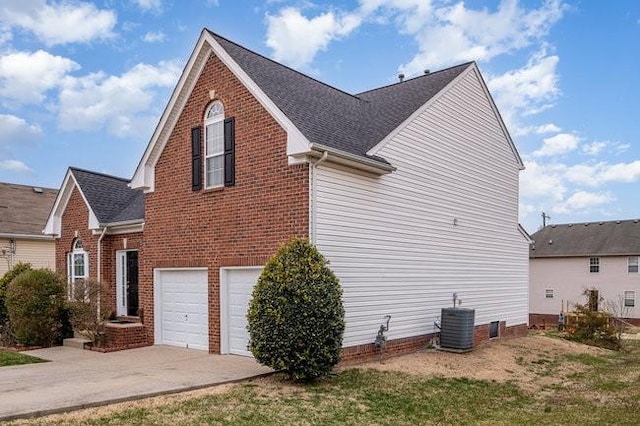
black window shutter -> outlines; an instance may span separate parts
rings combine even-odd
[[[235,129],[234,131],[235,123],[235,119],[232,117],[224,120],[224,186],[233,186],[235,183]]]
[[[202,187],[202,170],[201,139],[202,127],[196,127],[191,129],[191,136],[192,158],[192,191],[199,191]]]

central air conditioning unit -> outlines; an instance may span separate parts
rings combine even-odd
[[[459,308],[443,308],[441,312],[441,321],[440,344],[441,349],[457,352],[465,352],[473,349],[475,312],[475,309]]]

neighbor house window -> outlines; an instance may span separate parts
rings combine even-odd
[[[215,100],[206,111],[204,124],[205,132],[205,187],[208,188],[223,186],[225,182],[224,167],[225,160],[224,133],[224,108],[221,102]]]
[[[88,267],[88,254],[84,249],[83,243],[80,239],[76,239],[72,247],[72,251],[68,253],[67,263],[68,275],[68,281],[69,285],[68,290],[68,296],[70,300],[86,299],[87,295],[85,286],[80,283],[89,276]],[[85,294],[77,294],[80,292]]]
[[[624,291],[624,307],[635,307],[635,291]]]
[[[550,298],[548,299],[554,298],[554,290],[552,289],[546,289],[545,292],[545,298]]]
[[[599,273],[600,271],[600,258],[598,257],[591,257],[590,260],[590,273]]]
[[[638,256],[630,256],[632,257],[628,257],[628,273],[638,273]]]

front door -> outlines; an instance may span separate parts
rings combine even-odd
[[[117,316],[137,316],[139,304],[138,293],[138,251],[134,250],[118,251],[116,260],[117,270],[117,289],[116,293],[117,301]]]

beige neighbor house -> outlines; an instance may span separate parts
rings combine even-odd
[[[54,189],[29,186],[7,183],[0,183],[0,277],[18,262],[30,263],[33,267],[55,269],[55,242],[53,237],[44,235],[42,231],[58,191]]]
[[[530,250],[530,325],[555,324],[563,307],[573,310],[576,303],[586,304],[585,290],[598,304],[598,308],[629,319],[634,323],[640,324],[640,276],[639,269],[640,247],[640,219],[589,223],[548,225],[532,235],[533,243]]]

